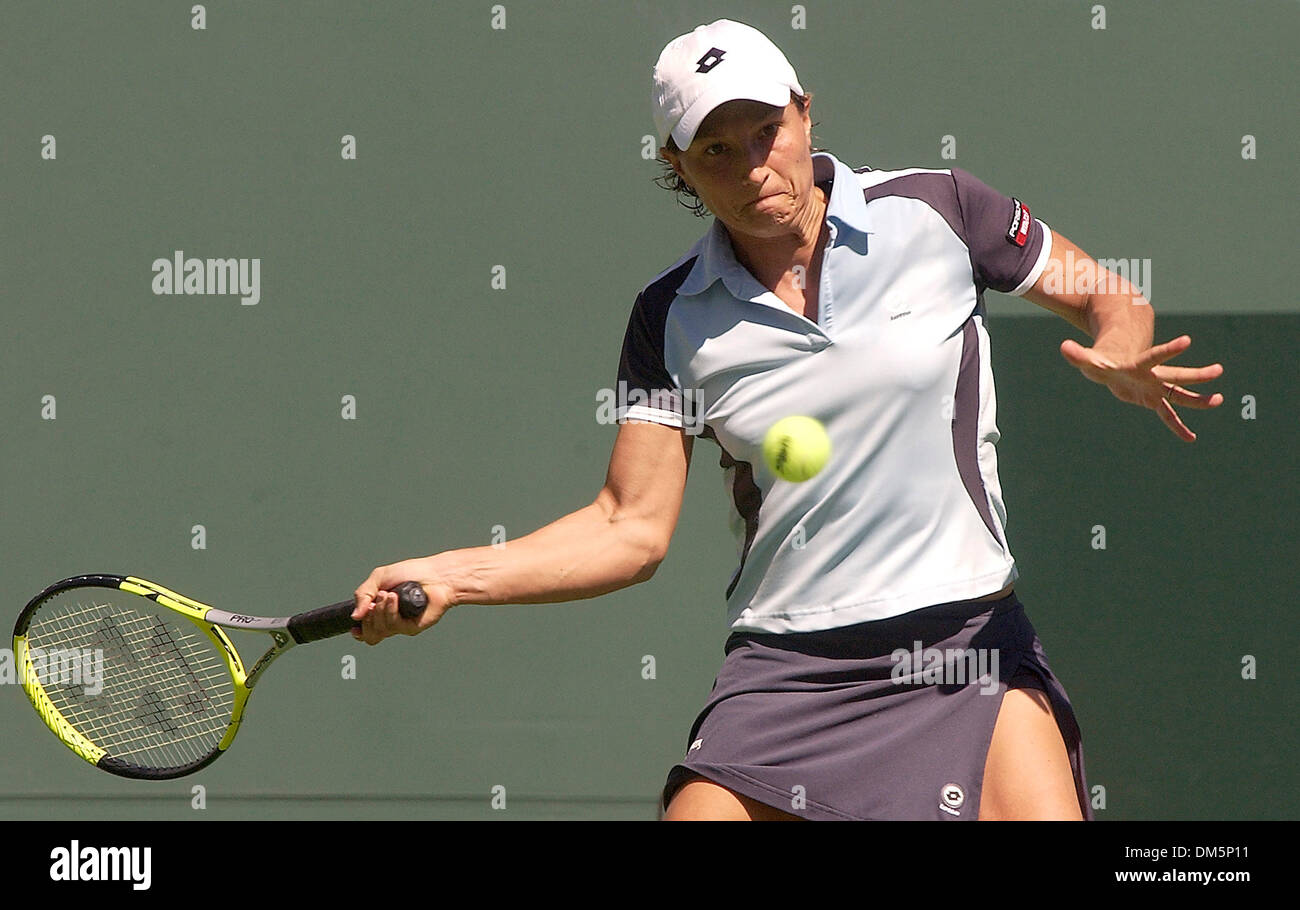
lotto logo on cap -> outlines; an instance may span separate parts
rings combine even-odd
[[[661,145],[666,145],[670,135],[680,151],[689,147],[701,122],[719,105],[734,100],[750,100],[783,107],[790,101],[790,93],[804,94],[793,69],[782,52],[763,34],[750,26],[730,20],[718,20],[673,40],[664,48],[654,69],[652,104],[657,136]]]

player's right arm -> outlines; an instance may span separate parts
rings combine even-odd
[[[393,634],[415,634],[438,621],[447,610],[458,604],[515,604],[560,602],[594,597],[649,579],[665,556],[678,519],[685,488],[693,437],[680,429],[653,423],[631,422],[620,424],[604,485],[592,503],[518,539],[500,545],[457,549],[376,568],[355,592],[357,608],[352,617],[363,622],[359,638],[372,645]],[[409,579],[421,582],[431,602],[420,621],[403,620],[396,610],[397,598],[387,589]]]

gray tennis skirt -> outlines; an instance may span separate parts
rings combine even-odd
[[[1091,821],[1079,728],[1067,694],[1053,672],[1021,604],[1014,593],[998,601],[965,601],[933,606],[899,616],[820,632],[779,634],[733,633],[725,644],[725,659],[708,701],[691,729],[685,759],[671,769],[661,798],[664,808],[684,782],[698,775],[762,803],[811,820],[975,820],[979,813],[984,766],[1002,698],[1011,687],[1037,688],[1047,693],[1067,748],[1083,815]]]

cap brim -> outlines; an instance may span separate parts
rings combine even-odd
[[[721,81],[699,97],[686,111],[670,133],[679,150],[685,150],[689,148],[701,123],[714,109],[727,102],[737,100],[751,100],[783,108],[790,100],[791,86],[778,82],[755,84],[751,79],[740,83],[731,84]]]

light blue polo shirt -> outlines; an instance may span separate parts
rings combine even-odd
[[[995,191],[960,169],[853,170],[828,154],[816,154],[813,179],[829,191],[826,242],[815,322],[794,311],[737,262],[726,229],[718,220],[687,254],[639,293],[629,321],[619,368],[620,388],[631,391],[618,419],[661,423],[710,438],[719,446],[739,559],[726,591],[728,623],[735,631],[800,632],[839,627],[996,592],[1018,576],[1005,534],[1006,516],[996,465],[996,403],[983,296],[987,288],[1018,295],[1031,287],[1047,263],[1052,234],[1022,203]],[[807,415],[824,422],[833,452],[824,471],[805,483],[783,482],[767,468],[760,447],[768,427],[788,415]]]

